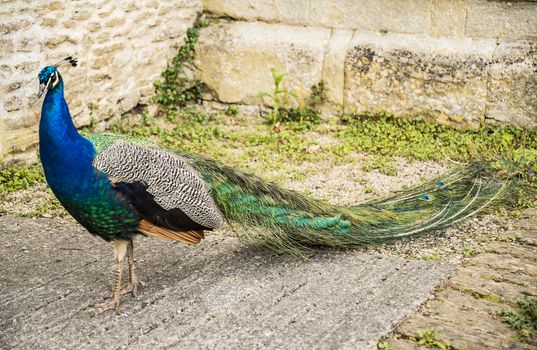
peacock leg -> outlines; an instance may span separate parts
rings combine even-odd
[[[139,293],[139,286],[145,286],[145,282],[139,278],[135,271],[134,259],[133,248],[133,243],[131,239],[127,247],[127,253],[129,272],[129,281],[127,285],[121,290],[121,295],[131,293],[135,297],[137,297]]]
[[[128,247],[130,241],[120,240],[114,240],[114,252],[116,269],[115,276],[115,280],[112,292],[112,297],[102,303],[95,306],[94,316],[106,311],[109,310],[115,309],[116,314],[120,314],[119,313],[121,290],[121,283],[123,267],[124,263],[124,259],[127,253]]]

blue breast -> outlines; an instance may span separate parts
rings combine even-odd
[[[135,231],[139,220],[137,216],[126,202],[114,189],[107,175],[95,169],[92,164],[96,152],[92,143],[80,135],[73,124],[66,101],[63,96],[63,83],[61,82],[47,93],[43,104],[39,130],[40,142],[40,155],[47,181],[54,193],[69,213],[89,231],[108,240],[122,237]]]

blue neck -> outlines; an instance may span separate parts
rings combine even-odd
[[[84,175],[93,173],[92,161],[95,154],[95,150],[91,142],[80,135],[74,125],[64,95],[63,82],[60,77],[59,83],[48,91],[45,97],[42,108],[39,132],[40,146],[40,155],[48,183],[56,194],[65,194],[83,187]]]

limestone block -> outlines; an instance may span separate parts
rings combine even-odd
[[[6,112],[11,112],[20,110],[23,106],[23,101],[21,97],[16,95],[12,95],[7,98],[4,101],[3,107]]]
[[[5,56],[3,55],[7,55],[13,52],[14,48],[14,43],[12,39],[10,39],[0,38],[0,55]]]
[[[526,1],[470,1],[468,5],[467,19],[465,33],[471,37],[492,37],[496,38],[507,37],[515,38],[532,37],[537,37],[537,3]]]
[[[339,105],[343,105],[343,98],[345,78],[345,59],[349,44],[353,34],[351,30],[334,30],[329,40],[324,58],[322,79],[325,84],[328,100],[334,104]]]
[[[507,40],[500,43],[495,51],[493,63],[488,68],[488,89],[485,114],[488,119],[531,127],[537,127],[537,81],[537,57],[535,53],[537,49],[537,43],[529,41],[511,41]]]
[[[376,31],[389,31],[405,33],[425,33],[430,31],[431,24],[430,11],[433,3],[428,0],[364,0],[360,1],[352,0],[296,0],[292,1],[282,0],[263,0],[255,1],[233,0],[204,0],[204,9],[213,14],[245,20],[259,20],[297,25],[316,26]]]
[[[452,122],[475,125],[481,122],[484,116],[487,93],[486,67],[490,63],[495,45],[494,40],[448,39],[427,39],[417,36],[391,34],[387,35],[376,34],[356,33],[352,40],[345,64],[345,78],[344,106],[347,111],[370,112],[384,111],[400,115],[427,115],[444,122]]]
[[[382,1],[374,0],[367,0],[357,1],[353,0],[331,1],[327,2],[323,0],[311,0],[310,22],[320,22],[327,27],[355,29],[359,30],[406,33],[425,33],[429,31],[431,26],[431,19],[429,14],[431,6],[431,2],[427,0],[386,0]]]
[[[9,130],[4,131],[6,135],[4,146],[6,147],[6,153],[13,153],[29,151],[38,141],[37,126],[32,127],[14,130]]]
[[[271,68],[275,68],[279,72],[287,73],[282,86],[295,92],[300,96],[306,96],[309,92],[311,86],[319,82],[322,77],[324,52],[330,36],[330,30],[318,28],[308,28],[283,25],[259,23],[233,22],[212,26],[203,30],[196,50],[197,54],[196,61],[201,73],[201,78],[215,94],[219,101],[231,103],[259,104],[260,100],[257,96],[260,92],[272,92],[274,85],[271,73]]]
[[[83,11],[75,11],[73,14],[71,18],[76,21],[83,21],[89,19],[91,16],[91,12],[86,10],[81,10]]]
[[[432,2],[431,13],[431,30],[430,34],[439,37],[462,37],[465,33],[465,27],[468,0],[438,0]]]
[[[242,0],[203,0],[203,5],[204,11],[220,16],[227,16],[235,19],[254,20],[259,19],[276,21],[276,16],[278,9],[275,1],[262,0],[258,1],[250,0],[246,1]],[[303,10],[306,11],[305,5],[305,1],[301,0],[298,0],[294,2],[303,5]]]
[[[126,93],[118,99],[118,103],[120,107],[120,109],[124,111],[128,111],[132,109],[137,105],[140,98],[141,97],[140,90],[135,87],[131,87],[133,88],[129,89],[127,93]]]

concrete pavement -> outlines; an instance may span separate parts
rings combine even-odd
[[[51,349],[62,348],[139,349],[158,348],[175,349],[375,349],[378,339],[389,332],[399,320],[414,312],[431,294],[432,289],[453,272],[453,267],[436,263],[370,254],[359,250],[349,251],[326,250],[315,253],[306,261],[247,246],[230,236],[209,233],[207,239],[195,247],[148,238],[140,238],[135,243],[135,255],[139,272],[148,284],[137,300],[128,295],[122,298],[121,315],[117,316],[111,312],[95,317],[91,316],[92,306],[110,292],[113,276],[112,245],[90,235],[70,219],[34,219],[4,216],[0,220],[0,348],[32,348]]]

